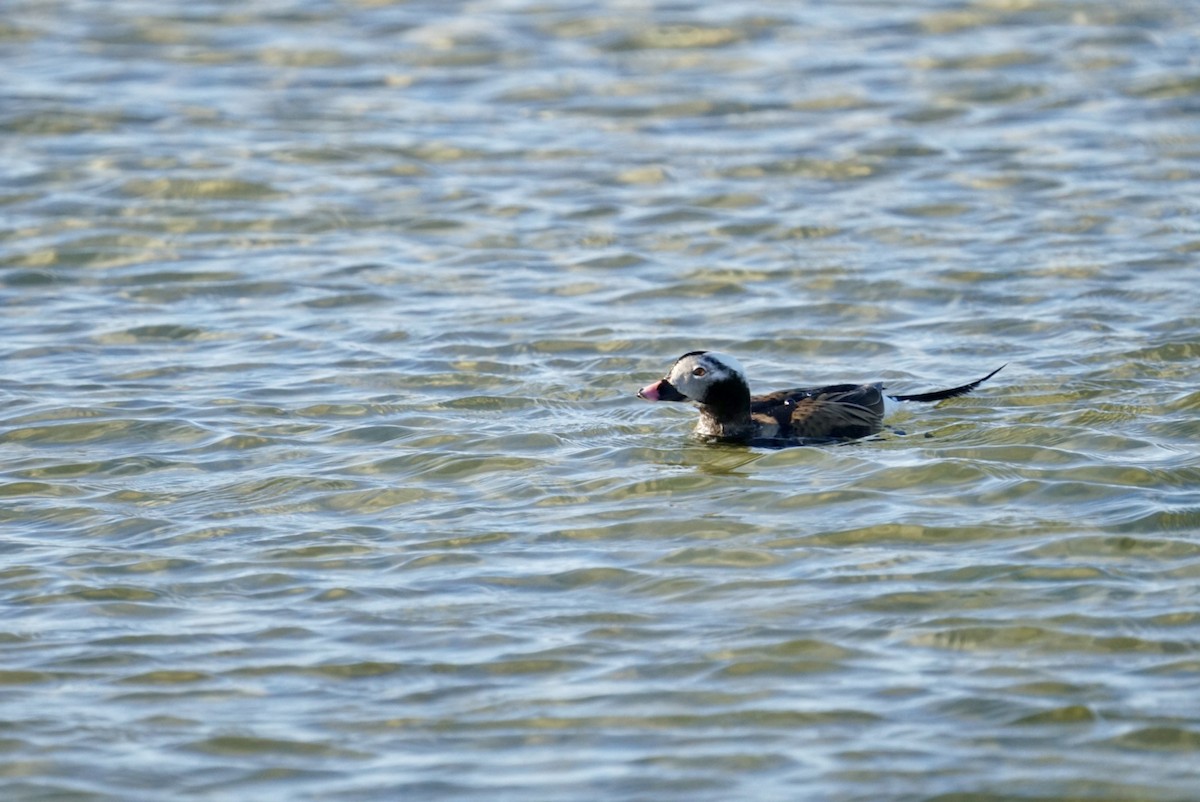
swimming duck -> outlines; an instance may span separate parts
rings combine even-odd
[[[860,438],[880,432],[885,414],[901,401],[934,402],[967,394],[999,372],[1004,366],[973,382],[948,389],[909,395],[886,395],[882,384],[843,384],[812,388],[789,389],[752,397],[742,366],[733,357],[710,351],[692,351],[680,357],[664,378],[639,390],[637,396],[650,401],[692,401],[699,404],[700,418],[695,431],[698,435],[723,441],[754,444],[776,445],[794,441],[827,441]]]

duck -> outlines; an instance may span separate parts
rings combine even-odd
[[[716,352],[700,350],[686,353],[677,359],[665,377],[638,390],[637,397],[654,402],[693,402],[699,405],[700,417],[694,432],[702,438],[722,442],[774,446],[820,442],[849,441],[877,434],[882,430],[884,417],[901,402],[930,403],[967,395],[1007,366],[1003,365],[980,379],[951,388],[907,395],[888,395],[882,383],[862,384],[838,384],[820,387],[785,389],[763,395],[751,395],[745,371],[735,357]]]

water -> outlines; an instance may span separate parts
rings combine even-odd
[[[1200,18],[1191,2],[637,3],[17,2],[0,21],[0,350],[0,599],[0,786],[5,800],[315,799],[658,800],[1192,800],[1200,787],[1200,504],[1196,200],[1200,195]],[[772,451],[706,446],[689,438],[694,412],[633,397],[684,351],[708,347],[738,355],[758,389],[861,379],[910,393],[970,380],[1006,361],[1010,366],[976,394],[896,418],[901,433],[847,446]]]

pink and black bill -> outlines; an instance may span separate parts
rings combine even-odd
[[[638,391],[637,395],[641,398],[651,401],[687,401],[688,399],[682,394],[665,378],[645,387]]]

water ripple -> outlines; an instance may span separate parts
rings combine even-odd
[[[1195,781],[1200,491],[1194,253],[1196,24],[1184,6],[1057,3],[767,5],[507,3],[196,6],[178,14],[141,0],[63,9],[18,0],[0,22],[0,122],[9,156],[0,167],[0,315],[5,371],[0,378],[0,570],[5,799],[147,800],[178,796],[278,799],[713,799],[809,796],[834,799],[1192,799]],[[855,379],[913,392],[1010,366],[975,395],[900,414],[879,437],[844,446],[771,451],[707,445],[690,436],[695,410],[633,397],[678,354],[698,347],[736,352],[759,390]]]

